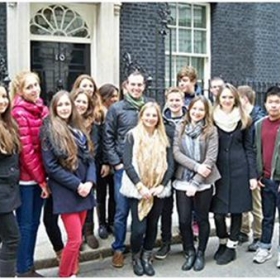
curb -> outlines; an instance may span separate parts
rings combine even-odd
[[[91,249],[84,251],[81,252],[80,257],[80,262],[85,262],[95,260],[102,260],[113,255],[113,252],[111,246],[109,247],[103,247],[95,249]],[[35,269],[37,270],[50,268],[57,267],[59,262],[57,260],[54,256],[53,258],[49,258],[38,260],[35,261]],[[181,237],[180,235],[177,231],[176,234],[173,234],[171,244],[180,244],[181,242]],[[160,246],[161,244],[161,238],[159,235],[156,241],[155,248]],[[215,235],[215,229],[211,228],[210,235],[210,237]],[[127,245],[127,248],[130,249],[130,245]]]

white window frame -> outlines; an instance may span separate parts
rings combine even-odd
[[[193,18],[193,10],[194,12],[193,6],[202,6],[206,8],[206,28],[202,28],[201,30],[206,30],[206,53],[204,54],[184,52],[180,52],[178,51],[179,38],[178,34],[179,28],[178,21],[179,15],[178,11],[178,7],[176,7],[176,25],[168,25],[172,30],[172,32],[176,32],[176,50],[172,49],[172,86],[176,86],[176,79],[177,73],[180,69],[177,68],[175,61],[176,61],[175,57],[179,56],[183,56],[191,58],[195,58],[196,57],[205,59],[204,63],[204,67],[203,71],[204,73],[203,77],[198,76],[198,82],[201,82],[202,80],[207,81],[210,77],[210,69],[211,47],[210,40],[211,36],[211,32],[210,5],[209,3],[189,2],[173,2],[177,5],[181,3],[183,4],[187,4],[191,5],[191,13],[192,17],[191,24],[192,39],[193,37],[194,30],[198,30],[201,28],[194,28],[193,23],[194,23]],[[166,71],[165,80],[166,86],[169,86],[169,75]],[[165,55],[166,57],[170,55],[169,48],[165,48]],[[169,63],[166,58],[166,67],[169,67]],[[193,48],[193,41],[192,43],[192,50]],[[169,37],[169,31],[167,35]],[[170,38],[165,38],[168,39]]]

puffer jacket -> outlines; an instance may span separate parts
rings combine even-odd
[[[22,145],[22,149],[20,155],[20,181],[35,181],[40,185],[45,184],[46,180],[46,175],[42,160],[40,140],[39,135],[41,125],[42,127],[43,120],[48,114],[48,109],[43,103],[42,99],[39,99],[36,103],[32,103],[24,100],[21,96],[17,95],[14,101],[12,112],[14,118],[18,124],[19,130],[20,140]]]

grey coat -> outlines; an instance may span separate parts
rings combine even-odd
[[[184,152],[186,149],[185,147],[186,137],[184,133],[181,137],[182,124],[179,124],[176,129],[174,138],[173,149],[174,158],[178,165],[175,172],[175,178],[179,180],[184,180],[184,173],[185,169],[188,169],[197,172],[198,165],[203,163],[208,165],[211,167],[212,171],[209,176],[205,178],[196,172],[195,176],[193,178],[194,181],[200,184],[212,184],[220,178],[220,174],[217,168],[215,163],[217,158],[218,152],[218,134],[215,126],[206,138],[200,136],[200,150],[202,155],[201,158],[204,158],[203,162],[197,162],[187,156]]]

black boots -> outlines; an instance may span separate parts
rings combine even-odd
[[[94,224],[92,223],[85,223],[84,226],[84,234],[86,243],[87,243],[90,248],[95,249],[99,247],[99,243],[97,239],[94,234]]]
[[[224,252],[226,249],[226,244],[219,244],[219,246],[217,250],[214,255],[214,260],[215,260],[217,261]]]
[[[138,276],[142,276],[144,273],[144,271],[141,260],[141,251],[137,253],[133,253],[132,256],[132,261],[134,274]]]
[[[199,250],[198,249],[196,256],[195,262],[193,266],[194,271],[200,271],[204,269],[205,263],[204,252]]]
[[[216,263],[220,265],[224,265],[227,264],[236,259],[236,250],[233,248],[229,248],[227,246],[223,254],[221,255],[220,256],[216,261]]]
[[[144,272],[146,275],[151,276],[155,275],[155,272],[152,263],[152,253],[151,249],[150,251],[143,250],[142,257],[141,259]]]
[[[182,267],[182,270],[186,271],[190,270],[193,266],[195,262],[196,256],[196,254],[194,250],[190,250],[186,251],[186,260]]]

